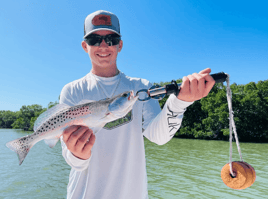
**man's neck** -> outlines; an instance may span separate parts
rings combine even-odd
[[[108,68],[110,69],[102,68],[95,68],[93,67],[91,71],[94,74],[101,77],[113,77],[119,74],[119,70],[116,68],[118,67],[114,68]]]

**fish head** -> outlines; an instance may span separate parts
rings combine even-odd
[[[108,109],[111,114],[118,118],[124,117],[131,109],[132,111],[133,106],[137,100],[139,98],[136,96],[134,96],[134,92],[132,89],[131,91],[127,91],[120,94],[114,97],[111,103],[109,104]]]

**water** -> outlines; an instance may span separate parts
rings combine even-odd
[[[148,179],[149,199],[189,198],[194,199],[213,198],[230,198],[234,199],[238,198],[259,199],[268,198],[268,167],[267,160],[268,144],[240,143],[241,148],[244,161],[250,163],[255,169],[257,176],[255,183],[250,187],[244,190],[234,190],[227,187],[222,181],[220,175],[221,169],[229,160],[229,143],[222,141],[210,141],[200,140],[178,139],[173,138],[169,143],[159,146],[145,139],[146,159]],[[18,165],[18,160],[14,152],[10,151],[5,145],[6,142],[26,135],[24,131],[8,129],[0,129],[1,138],[0,143],[1,152],[0,157],[0,199],[30,199],[34,198],[62,199],[66,197],[66,192],[69,176],[70,168],[65,162],[61,154],[61,147],[59,143],[52,149],[47,146],[42,141],[36,144],[32,149],[21,166]],[[233,160],[240,160],[235,143],[233,143]]]

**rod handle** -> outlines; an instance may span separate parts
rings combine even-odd
[[[228,78],[227,74],[226,74],[223,72],[218,72],[220,73],[211,74],[211,75],[216,82],[217,83],[223,83],[225,80],[226,82],[227,76]]]

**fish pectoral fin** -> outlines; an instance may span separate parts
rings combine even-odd
[[[98,133],[105,125],[105,123],[98,126],[90,128],[92,129],[94,134]]]
[[[59,140],[59,137],[54,137],[56,138],[48,139],[44,139],[44,142],[51,148],[52,148],[56,145]]]

